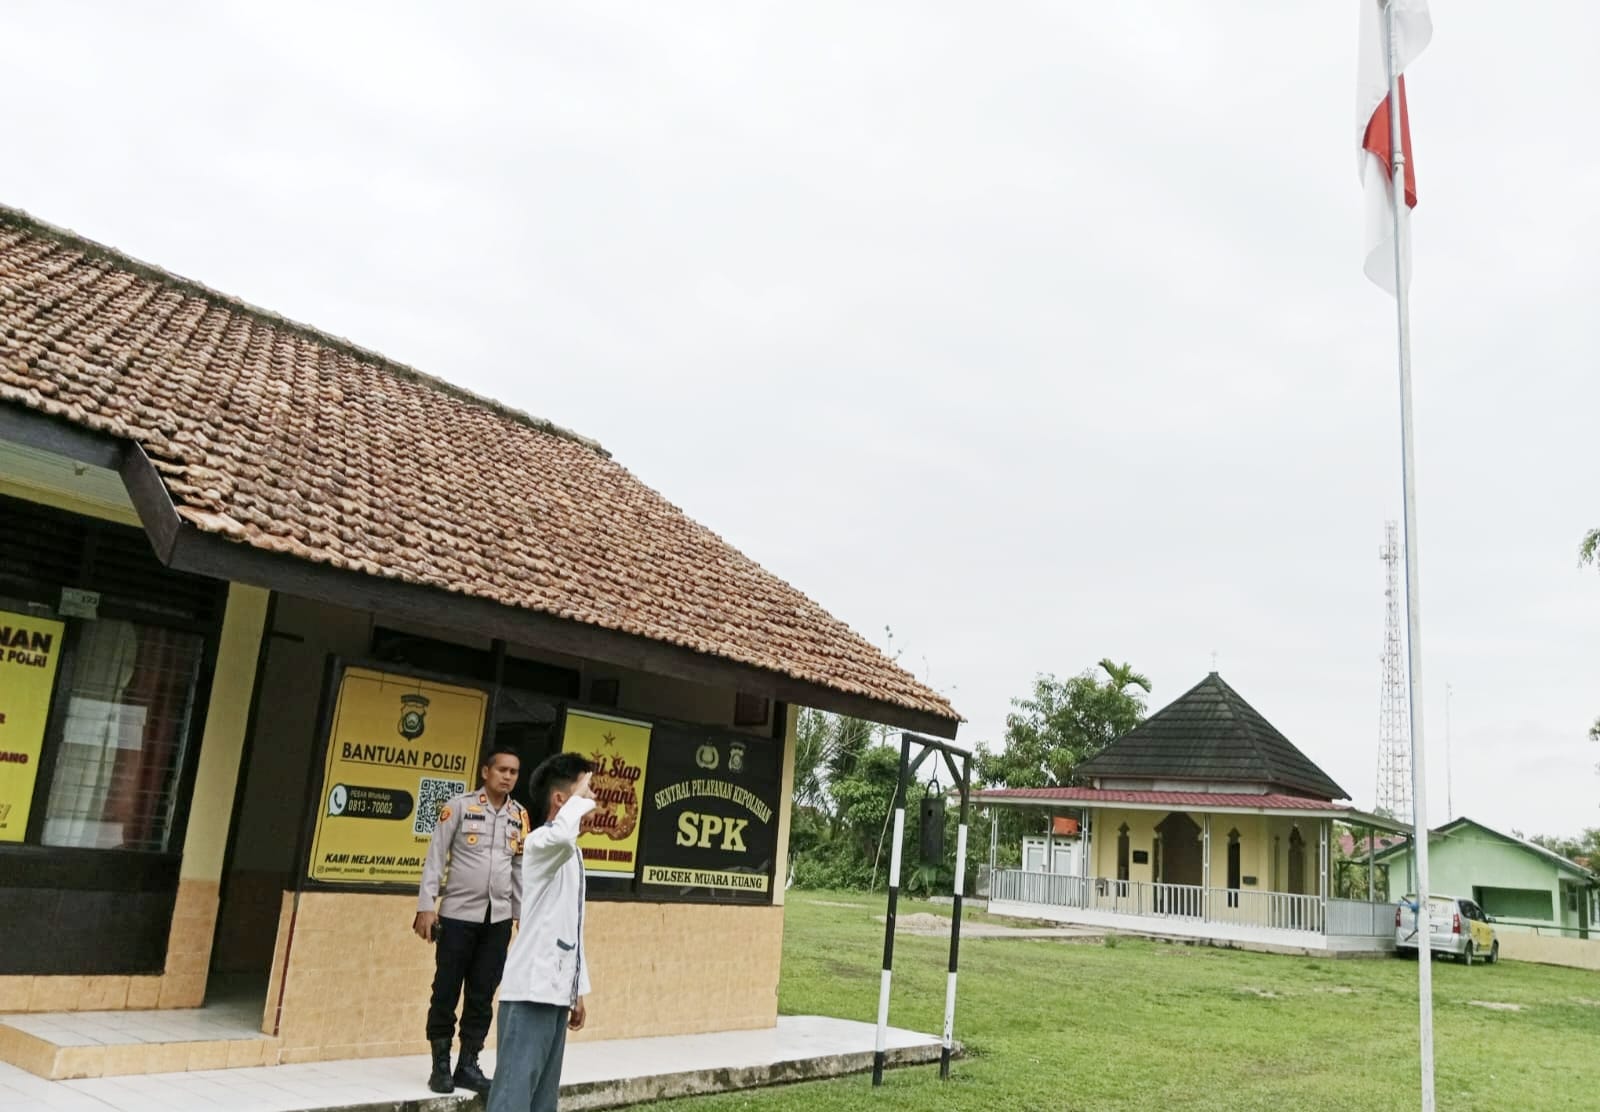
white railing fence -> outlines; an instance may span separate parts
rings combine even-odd
[[[1041,904],[1117,914],[1187,920],[1358,937],[1381,937],[1392,931],[1393,905],[1344,900],[1328,900],[1325,918],[1323,901],[1318,896],[1239,889],[1209,889],[1197,886],[1113,880],[1011,870],[996,870],[991,881],[992,900]]]
[[[1363,901],[1330,899],[1328,903],[1327,934],[1356,937],[1388,937],[1393,935],[1395,905],[1391,903],[1378,903]]]

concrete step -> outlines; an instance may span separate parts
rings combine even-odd
[[[259,1008],[228,1006],[169,1010],[38,1013],[0,1015],[0,1061],[46,1080],[65,1080],[277,1065],[279,1041],[258,1031]]]

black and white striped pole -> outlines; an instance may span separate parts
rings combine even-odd
[[[881,1086],[886,1062],[888,1021],[896,918],[904,836],[905,801],[909,769],[911,740],[910,735],[903,735],[896,790],[892,802],[894,807],[893,836],[888,884],[887,908],[877,1025],[873,1065],[873,1087]]]
[[[903,733],[896,791],[891,803],[894,809],[891,857],[877,1027],[873,1066],[873,1086],[881,1086],[887,1058],[888,1023],[896,920],[905,826],[905,809],[909,780],[922,763],[937,750],[953,778],[959,780],[961,800],[953,890],[952,926],[948,964],[946,1001],[941,1046],[940,1077],[947,1080],[954,1047],[953,1030],[961,923],[964,895],[970,790],[971,754],[948,743]],[[924,823],[931,821],[942,831],[942,806],[925,810]],[[913,743],[923,749],[914,763],[910,758]],[[943,853],[936,848],[925,851],[940,859]],[[956,767],[956,757],[962,762],[959,774]]]
[[[952,929],[949,952],[946,1001],[942,1037],[940,1080],[948,1080],[953,1047],[953,1026],[957,985],[960,929],[962,917],[968,833],[968,816],[970,773],[970,757],[964,755],[962,760],[961,793],[953,890]]]

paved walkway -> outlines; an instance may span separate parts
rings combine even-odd
[[[439,1098],[427,1090],[428,1060],[422,1056],[58,1081],[49,1081],[0,1063],[0,1110],[7,1112],[199,1112],[432,1112],[472,1106],[470,1094]],[[562,1110],[606,1108],[644,1101],[846,1074],[870,1069],[875,1031],[871,1024],[821,1017],[782,1017],[776,1029],[572,1044],[566,1055],[562,1089]],[[891,1062],[900,1065],[938,1060],[939,1044],[935,1037],[891,1028]],[[492,1070],[492,1055],[485,1055],[485,1068]]]

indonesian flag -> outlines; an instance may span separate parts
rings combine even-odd
[[[1358,172],[1365,195],[1365,274],[1391,294],[1396,293],[1394,238],[1392,144],[1385,28],[1387,20],[1384,0],[1361,0],[1357,103]],[[1408,209],[1417,205],[1415,174],[1403,73],[1430,42],[1432,27],[1426,0],[1387,0],[1394,11],[1393,31],[1400,103],[1401,144],[1405,162],[1404,194]],[[1407,277],[1410,269],[1409,242],[1402,244]]]

